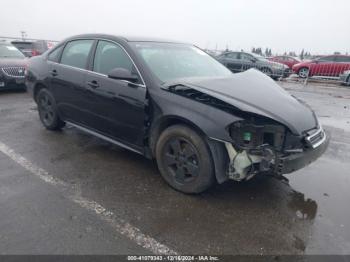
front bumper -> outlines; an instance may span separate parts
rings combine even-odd
[[[284,70],[283,77],[286,78],[290,76],[293,72],[290,68],[288,68]]]
[[[24,89],[26,88],[25,84],[25,80],[24,77],[16,78],[6,76],[0,73],[0,90],[13,90]]]
[[[311,148],[301,153],[293,154],[284,157],[280,157],[278,163],[277,162],[275,173],[280,174],[278,175],[287,174],[293,172],[302,168],[308,165],[318,159],[326,150],[329,144],[330,138],[330,137],[329,133],[325,132],[326,136],[325,139],[322,144],[321,144],[315,148]]]
[[[281,78],[279,77],[285,78],[287,77],[292,73],[290,69],[279,68],[277,69],[273,69],[273,77],[277,77]]]

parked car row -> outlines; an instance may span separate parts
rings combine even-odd
[[[51,49],[54,45],[54,43],[50,41],[43,40],[29,41],[23,41],[15,40],[17,41],[12,41],[11,44],[12,44],[18,48],[26,57],[30,57],[40,55],[42,54],[49,49]]]
[[[294,73],[298,74],[300,78],[305,78],[314,76],[329,77],[338,77],[346,71],[350,69],[350,56],[342,55],[331,55],[329,56],[325,56],[309,61],[301,62],[293,65],[292,69]]]
[[[350,70],[350,56],[346,55],[338,55],[320,56],[312,60],[302,61],[295,57],[289,56],[278,56],[266,58],[252,53],[227,51],[215,56],[217,60],[223,64],[233,72],[236,73],[245,71],[251,68],[254,68],[259,70],[275,79],[287,77],[293,73],[298,75],[301,78],[315,77],[332,78],[337,78],[344,84],[349,84],[349,80],[347,71]]]
[[[309,61],[300,61],[298,58],[284,55],[265,58],[256,54],[244,52],[238,52],[228,51],[221,53],[206,51],[234,73],[246,71],[251,68],[257,69],[276,80],[287,77],[293,73],[297,74],[301,78],[306,78],[315,76],[327,78],[339,78],[341,84],[350,85],[350,80],[349,76],[350,68],[350,56],[344,55],[339,55],[321,56]],[[5,54],[5,50],[9,51],[10,49],[18,54],[18,50],[22,52],[26,57],[30,57],[42,54],[53,47],[54,43],[46,40],[28,41],[20,41],[16,40],[9,43],[2,42],[2,51],[3,55],[0,54],[0,63],[1,67],[0,74],[0,88],[3,89],[12,87],[24,89],[23,83],[21,83],[21,77],[23,80],[24,57],[19,55],[13,58],[13,53],[9,56]],[[20,83],[16,86],[14,83]],[[3,59],[8,56],[6,60]]]
[[[270,61],[263,57],[252,53],[242,52],[229,52],[225,52],[216,57],[218,61],[224,65],[234,73],[246,71],[247,70],[253,68],[257,69],[274,79],[277,79],[290,76],[291,71],[287,65],[278,62]]]

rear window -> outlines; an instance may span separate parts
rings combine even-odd
[[[24,58],[24,55],[14,46],[10,44],[0,44],[0,57],[5,58]]]

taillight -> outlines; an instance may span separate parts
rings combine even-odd
[[[36,56],[40,54],[39,53],[37,50],[33,49],[31,52],[32,56]]]

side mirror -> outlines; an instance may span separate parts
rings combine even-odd
[[[257,60],[256,58],[252,58],[251,61],[252,62],[254,63],[258,61]]]
[[[132,71],[122,68],[114,68],[108,73],[108,77],[113,79],[124,80],[132,82],[136,82],[138,79],[139,78],[135,75],[130,72]]]

